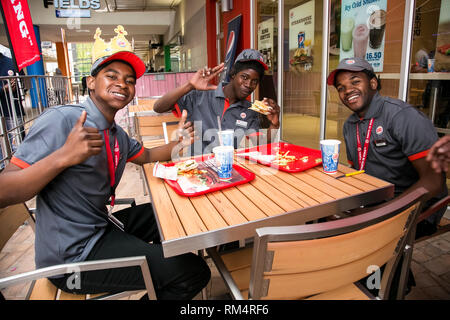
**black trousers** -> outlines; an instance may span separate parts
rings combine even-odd
[[[203,258],[192,253],[185,254],[164,259],[157,226],[151,204],[144,204],[119,211],[114,214],[124,225],[125,233],[111,223],[105,233],[96,244],[86,260],[95,260],[137,256],[146,256],[156,293],[158,299],[183,300],[191,299],[205,287],[210,279],[210,270]],[[62,278],[50,279],[53,284],[64,291],[72,293],[93,294],[107,292],[111,293],[124,291],[145,289],[140,267],[116,268],[115,269],[83,272],[79,273],[80,279],[78,288],[71,289],[77,282],[73,281],[75,275],[67,274]]]

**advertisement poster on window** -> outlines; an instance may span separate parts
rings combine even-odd
[[[440,72],[450,72],[450,1],[441,1],[441,7],[440,12],[438,32],[436,44],[435,61],[435,71]]]
[[[313,54],[312,50],[314,43],[315,21],[314,23],[315,9],[315,0],[313,0],[289,10],[289,61],[290,65],[294,70],[302,72],[311,70],[313,63]]]
[[[340,60],[351,57],[358,57],[363,58],[371,64],[375,72],[383,72],[384,50],[386,22],[386,16],[387,0],[343,0],[341,8],[341,22],[340,45]]]
[[[258,24],[258,49],[262,54],[264,59],[264,63],[268,66],[270,72],[272,71],[274,52],[273,53],[274,41],[274,18],[270,18]]]

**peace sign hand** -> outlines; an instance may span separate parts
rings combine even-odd
[[[193,89],[202,90],[214,90],[218,87],[217,86],[210,83],[212,80],[224,70],[224,63],[222,63],[214,68],[210,68],[206,66],[203,68],[197,71],[192,78],[191,77],[190,84],[195,88]]]

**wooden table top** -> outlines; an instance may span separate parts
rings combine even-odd
[[[391,198],[394,193],[394,185],[366,174],[361,174],[336,180],[335,176],[324,174],[321,166],[297,173],[288,173],[243,159],[235,157],[236,163],[256,174],[255,179],[248,183],[195,197],[180,196],[163,180],[153,176],[153,164],[144,165],[146,181],[149,187],[152,204],[156,215],[165,257],[202,249],[238,240],[242,240],[253,236],[256,228],[267,226],[276,226],[301,224],[361,206]],[[340,164],[338,175],[356,171]]]

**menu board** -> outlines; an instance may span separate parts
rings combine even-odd
[[[273,51],[274,45],[274,18],[270,18],[258,24],[258,49],[262,54],[264,59],[264,63],[268,66],[269,70],[272,70],[274,53]]]
[[[359,57],[368,61],[372,66],[375,72],[383,72],[384,50],[386,22],[386,16],[387,0],[343,0],[341,8],[340,56],[340,60],[352,57]]]
[[[315,24],[315,0],[311,0],[290,10],[289,13],[289,60],[291,67],[295,68],[300,71],[307,71],[311,70],[313,63],[312,49],[314,44]]]

